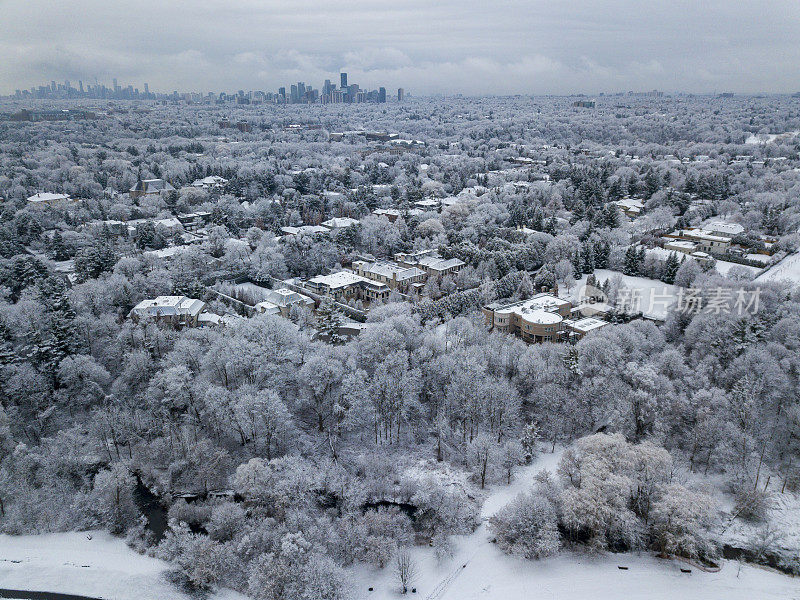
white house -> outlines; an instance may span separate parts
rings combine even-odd
[[[166,322],[176,326],[184,325],[194,327],[198,325],[198,318],[207,306],[201,300],[189,298],[185,296],[160,296],[154,299],[143,300],[132,309],[130,316],[135,320],[145,320],[150,319],[161,322]]]

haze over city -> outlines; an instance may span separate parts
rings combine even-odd
[[[406,87],[420,94],[555,94],[659,89],[704,93],[730,90],[739,93],[796,92],[800,82],[800,3],[791,0],[727,2],[582,0],[572,2],[447,0],[433,3],[416,0],[389,2],[350,0],[334,3],[265,1],[226,2],[207,0],[187,4],[149,0],[121,3],[90,0],[56,3],[39,0],[6,0],[0,3],[4,21],[0,37],[0,94],[54,79],[109,83],[112,77],[140,84],[146,81],[158,92],[234,89],[271,89],[299,79],[316,85],[341,70],[366,86]]]

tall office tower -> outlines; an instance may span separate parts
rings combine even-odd
[[[144,90],[145,94],[149,94],[149,85],[148,83],[144,83]]]
[[[83,85],[82,80],[79,80],[79,90],[80,94],[82,94],[84,93],[84,89]]]
[[[381,87],[379,88],[378,97],[378,102],[381,103],[386,103],[387,98],[386,89],[385,87]]]
[[[297,86],[298,90],[298,100],[301,102],[305,102],[306,96],[306,87],[304,83],[305,82],[298,82]]]
[[[404,99],[404,89],[402,88],[398,88],[397,95],[398,102],[402,102]]]
[[[57,89],[57,86],[55,81],[53,79],[51,82],[51,89],[54,93]]]
[[[347,77],[347,73],[341,73],[340,76],[340,86],[343,90],[348,88]]]
[[[117,92],[119,89],[118,83],[116,78],[114,78],[113,81],[113,87],[115,92]]]
[[[292,84],[291,87],[291,101],[292,103],[296,103],[298,98],[298,88],[296,84]]]
[[[326,79],[324,84],[323,86],[322,95],[326,95],[330,94],[333,87],[332,83],[331,83],[330,79]]]
[[[287,101],[286,100],[286,88],[284,87],[280,87],[278,91],[280,97],[279,100],[283,102]]]
[[[71,88],[71,85],[69,80],[66,80],[65,83],[65,88],[68,92]]]

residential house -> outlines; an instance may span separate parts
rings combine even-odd
[[[441,258],[434,249],[415,253],[401,254],[395,254],[394,259],[402,266],[409,267],[416,267],[424,271],[428,277],[433,276],[441,277],[447,275],[456,275],[466,263],[457,258],[445,259]]]
[[[54,206],[71,201],[76,202],[77,200],[70,198],[69,194],[64,194],[44,192],[40,192],[27,198],[28,205],[34,207],[39,207]]]
[[[332,274],[313,277],[303,284],[311,291],[321,295],[330,297],[337,301],[347,301],[351,299],[358,299],[370,302],[387,300],[391,291],[387,285],[348,271],[341,271]]]
[[[564,321],[570,317],[572,306],[570,302],[546,293],[540,293],[527,300],[506,304],[495,302],[482,308],[488,326],[499,331],[516,335],[527,342],[563,341],[566,336],[566,327]]]
[[[427,278],[427,273],[419,268],[415,267],[408,267],[389,261],[380,261],[370,262],[358,260],[352,263],[352,267],[355,273],[363,277],[386,284],[393,290],[398,290],[404,293],[411,291],[412,284],[422,284]]]
[[[135,186],[128,191],[130,196],[133,200],[143,197],[157,195],[175,190],[174,187],[163,179],[147,179],[145,180],[139,180]]]
[[[591,332],[610,324],[606,321],[592,317],[586,317],[577,320],[569,319],[564,319],[564,326],[570,341],[578,341]]]
[[[359,220],[348,217],[335,217],[321,223],[321,226],[327,228],[332,234],[342,229],[359,224]]]
[[[314,236],[327,234],[331,231],[327,228],[322,226],[306,225],[295,227],[288,226],[280,228],[286,238],[298,235],[303,235]]]
[[[182,326],[193,327],[198,326],[198,317],[206,310],[206,304],[200,300],[189,298],[185,296],[160,296],[154,299],[143,300],[132,309],[130,315],[135,321],[146,320],[152,320],[178,327]]]
[[[733,223],[720,220],[717,220],[706,223],[703,227],[704,230],[708,231],[713,235],[725,237],[731,237],[731,238],[744,233],[745,229],[743,226],[737,223]]]
[[[644,208],[644,203],[640,200],[632,198],[624,198],[613,202],[625,215],[631,219],[634,219],[640,215]]]
[[[195,180],[190,186],[195,187],[206,189],[211,189],[220,188],[226,184],[227,184],[228,180],[222,177],[213,175],[204,178]]]
[[[731,245],[731,237],[716,235],[710,231],[703,229],[688,229],[681,230],[677,237],[696,242],[697,244],[696,251],[703,252],[712,255],[723,255],[727,253]]]
[[[269,290],[266,294],[265,300],[255,305],[257,312],[264,314],[276,314],[285,317],[289,316],[292,306],[298,304],[313,310],[316,302],[311,298],[298,292],[285,288],[281,288],[276,290]]]

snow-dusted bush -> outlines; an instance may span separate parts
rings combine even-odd
[[[211,509],[211,517],[206,527],[210,537],[215,540],[224,542],[234,538],[241,529],[246,516],[245,510],[237,503],[226,502],[215,506]]]
[[[651,519],[649,526],[656,548],[663,554],[673,554],[691,558],[713,558],[716,553],[716,548],[710,537],[710,530],[715,524],[718,518],[718,509],[713,499],[706,493],[691,490],[677,483],[672,483],[660,487],[658,491],[659,498],[654,502],[650,515]]]
[[[541,558],[557,553],[561,544],[560,535],[558,530],[556,510],[548,498],[534,489],[518,496],[490,519],[490,527],[497,539],[498,545],[504,552],[521,555],[527,558]]]

